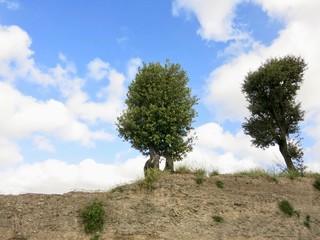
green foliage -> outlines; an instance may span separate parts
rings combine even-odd
[[[216,184],[217,187],[222,189],[223,187],[224,189],[224,182],[222,180],[218,180],[217,179]]]
[[[116,187],[110,191],[113,192],[117,192],[121,193],[125,191],[124,190],[123,187],[119,186],[117,187]]]
[[[217,170],[212,170],[209,174],[210,177],[217,176],[219,175],[219,171]]]
[[[212,216],[213,221],[219,223],[225,222],[224,221],[224,220],[222,216],[218,215],[213,215],[215,216]]]
[[[91,240],[100,240],[100,236],[96,234],[95,236],[94,234],[94,236],[89,239]]]
[[[304,222],[303,221],[305,228],[306,226],[309,230],[310,228],[310,215],[306,215]]]
[[[146,177],[145,175],[144,179],[139,182],[139,186],[144,189],[151,190],[155,189],[155,182],[157,182],[160,178],[162,176],[166,174],[168,172],[155,169],[148,169],[147,172]]]
[[[320,191],[320,176],[316,177],[316,178],[313,184],[313,187]]]
[[[195,179],[196,183],[200,185],[201,184],[203,184],[206,179],[206,170],[204,169],[198,169],[194,171],[195,177]]]
[[[120,137],[129,142],[133,148],[138,150],[145,155],[149,155],[149,149],[152,147],[158,155],[162,156],[171,161],[176,161],[181,160],[186,153],[192,150],[192,144],[195,136],[190,134],[191,126],[197,114],[194,108],[198,101],[196,97],[191,95],[191,89],[186,86],[189,80],[186,73],[179,64],[171,64],[168,60],[164,66],[159,63],[151,63],[148,65],[144,64],[140,67],[136,76],[129,88],[125,102],[128,108],[117,118],[117,128]],[[170,161],[169,167],[173,168],[173,164]]]
[[[191,174],[192,172],[192,170],[186,166],[182,166],[178,167],[175,171],[175,173],[180,174]]]
[[[237,172],[233,175],[238,176],[240,177],[243,176],[257,177],[264,176],[269,176],[269,174],[263,169],[259,168],[255,168],[255,169],[246,170]]]
[[[293,207],[288,201],[289,200],[284,199],[280,201],[279,200],[278,205],[279,209],[284,213],[289,216],[292,216],[295,212],[296,214],[296,212]]]
[[[84,225],[84,229],[85,233],[90,234],[96,233],[102,231],[104,223],[104,218],[105,212],[103,208],[102,203],[96,200],[94,202],[83,210],[80,215],[82,220],[82,222]]]
[[[268,60],[261,66],[256,71],[248,73],[242,86],[242,92],[244,93],[249,104],[248,108],[251,113],[250,117],[245,119],[243,126],[245,133],[251,136],[253,145],[264,149],[278,144],[281,152],[289,169],[293,169],[300,166],[294,166],[294,160],[299,165],[302,161],[303,152],[300,145],[299,132],[299,122],[304,119],[304,111],[301,110],[301,104],[295,100],[297,93],[301,86],[306,65],[303,59],[299,57],[290,56],[286,56],[282,58],[272,58]]]

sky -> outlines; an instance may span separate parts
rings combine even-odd
[[[110,0],[74,1],[50,0],[44,1],[0,0],[0,194],[42,193],[64,193],[70,191],[104,191],[117,185],[134,181],[143,176],[143,168],[146,158],[119,137],[115,125],[116,119],[125,107],[124,101],[128,87],[142,63],[159,62],[163,64],[168,58],[173,63],[179,63],[187,73],[192,94],[200,99],[196,108],[198,115],[193,125],[197,138],[193,149],[183,161],[176,163],[176,167],[183,165],[194,168],[204,168],[209,171],[218,170],[221,174],[261,167],[270,171],[277,171],[277,165],[284,162],[276,146],[264,150],[252,147],[249,136],[244,134],[241,125],[245,117],[249,115],[245,98],[241,91],[241,85],[247,73],[255,70],[270,57],[281,57],[289,54],[303,57],[308,65],[302,86],[297,97],[306,113],[305,120],[301,124],[302,143],[305,151],[304,160],[310,171],[320,172],[320,93],[320,70],[318,60],[320,56],[320,0],[192,0]]]

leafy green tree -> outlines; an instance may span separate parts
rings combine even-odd
[[[132,147],[138,150],[144,155],[151,155],[156,154],[166,158],[166,170],[174,171],[173,162],[180,160],[188,152],[192,150],[192,144],[195,136],[191,134],[193,120],[197,114],[194,108],[198,101],[196,97],[191,95],[191,89],[186,86],[189,80],[186,73],[179,64],[171,64],[168,60],[164,66],[159,63],[144,64],[139,68],[135,78],[129,88],[125,102],[127,107],[117,119],[117,128],[120,137],[131,143]]]
[[[289,170],[303,170],[303,166],[302,161],[303,151],[301,147],[299,135],[300,131],[298,123],[304,119],[304,112],[301,108],[301,103],[296,101],[297,92],[302,84],[304,72],[306,68],[306,64],[302,58],[288,55],[282,58],[273,58],[269,59],[256,70],[248,73],[242,86],[242,91],[245,95],[248,102],[248,108],[251,113],[250,117],[245,119],[243,124],[244,132],[252,137],[252,142],[254,146],[264,149],[277,144],[282,155]]]

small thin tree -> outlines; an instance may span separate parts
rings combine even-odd
[[[301,103],[296,101],[296,95],[302,83],[306,64],[302,58],[288,55],[282,58],[270,58],[255,71],[248,73],[242,86],[242,91],[245,95],[248,102],[248,108],[251,114],[242,125],[245,133],[251,136],[253,145],[264,149],[277,144],[286,164],[288,170],[303,170],[304,167],[302,162],[303,152],[300,142],[300,135],[299,122],[304,120],[304,112],[301,108]]]
[[[174,161],[181,160],[184,155],[192,149],[192,143],[195,136],[190,134],[191,126],[194,118],[197,114],[194,108],[198,101],[196,97],[191,95],[191,89],[186,86],[189,80],[186,73],[179,64],[171,64],[168,60],[164,66],[159,63],[144,64],[140,67],[134,80],[130,85],[125,102],[127,107],[118,118],[116,123],[119,136],[131,143],[132,147],[138,150],[144,155],[150,155],[150,160],[153,156],[158,155],[166,158],[166,169],[172,172],[174,171]]]

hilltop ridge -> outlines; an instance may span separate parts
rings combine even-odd
[[[167,174],[160,177],[149,190],[141,187],[141,182],[120,186],[107,192],[72,192],[62,195],[27,194],[17,196],[7,195],[0,195],[0,240],[17,239],[23,240],[64,239],[90,239],[91,236],[84,234],[79,212],[95,200],[100,201],[105,211],[105,222],[103,230],[100,235],[100,239],[305,239],[320,239],[320,192],[312,186],[314,178],[297,178],[292,180],[287,178],[274,179],[269,176],[250,176],[220,175],[206,178],[202,184],[196,183],[196,178],[194,174]],[[287,199],[293,206],[297,214],[290,217],[279,210],[278,202],[283,199]],[[308,215],[310,220],[308,229],[305,222]],[[222,187],[218,187],[217,181],[222,182]]]

